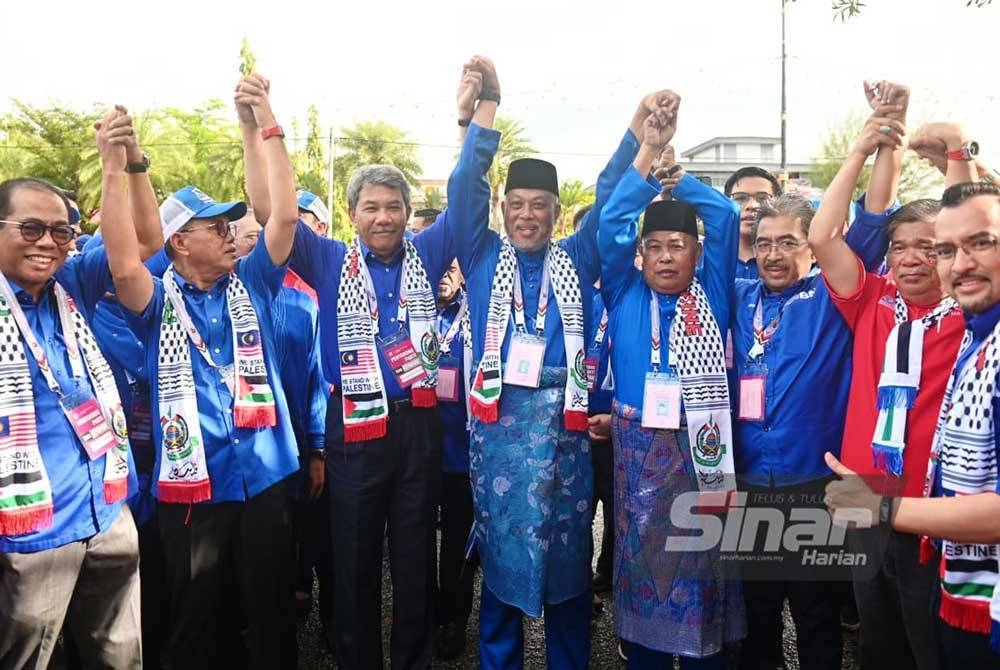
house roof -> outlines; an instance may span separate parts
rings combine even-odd
[[[720,136],[712,138],[681,153],[681,157],[688,158],[693,155],[718,145],[734,143],[737,144],[775,144],[780,143],[780,138],[776,137],[752,136]]]

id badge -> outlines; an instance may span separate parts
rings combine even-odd
[[[427,375],[419,356],[410,339],[408,331],[399,330],[386,338],[379,338],[379,345],[386,360],[393,372],[401,388],[407,388],[415,383],[426,379]]]
[[[222,380],[227,386],[231,394],[235,397],[236,393],[235,376],[235,364],[229,364],[218,368],[219,375]]]
[[[681,391],[680,380],[673,374],[647,372],[645,379],[641,425],[646,428],[667,429],[680,429],[680,415]]]
[[[725,349],[725,365],[727,370],[732,370],[734,366],[734,346],[732,330],[727,330],[726,344]]]
[[[440,359],[438,371],[438,381],[436,390],[438,400],[449,402],[457,402],[459,398],[459,371],[456,359],[449,357]]]
[[[507,361],[504,372],[504,383],[531,388],[539,388],[545,352],[545,342],[544,338],[523,333],[517,333],[513,335],[509,349]]]
[[[765,417],[765,405],[766,371],[758,367],[749,369],[746,375],[740,377],[739,384],[739,403],[738,420],[763,421]]]
[[[60,405],[91,460],[95,460],[116,445],[117,438],[111,427],[105,418],[98,402],[89,389],[79,385],[74,392],[63,396],[59,399]]]
[[[148,393],[133,391],[132,413],[131,417],[132,421],[130,427],[130,437],[134,446],[139,445],[148,445],[152,443],[152,414],[150,401]]]
[[[588,353],[585,359],[585,364],[587,375],[587,390],[592,393],[596,390],[597,386],[596,382],[599,370],[599,350],[595,348],[591,348]]]

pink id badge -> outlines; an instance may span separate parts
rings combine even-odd
[[[596,349],[591,349],[584,361],[587,374],[587,388],[588,392],[594,392],[597,387],[596,381],[599,369],[599,353]]]
[[[763,421],[765,414],[765,393],[766,377],[758,374],[740,377],[738,420]]]
[[[659,373],[647,372],[645,379],[643,405],[641,424],[645,428],[668,429],[679,429],[680,425],[681,393],[680,381],[676,376],[665,373]]]
[[[725,364],[727,370],[732,370],[734,366],[734,347],[732,331],[728,329],[727,333],[725,349]]]
[[[79,386],[75,391],[60,398],[59,402],[66,416],[84,447],[90,459],[95,460],[104,454],[116,444],[117,438],[103,414],[100,406],[96,399],[88,389]]]
[[[442,401],[451,402],[457,402],[459,398],[458,386],[459,382],[458,368],[453,359],[443,359],[439,365],[438,372],[438,381],[436,389],[437,398]]]
[[[544,338],[523,333],[515,333],[512,338],[504,371],[504,383],[531,388],[538,388],[543,365],[545,349],[545,342]]]
[[[392,369],[401,388],[407,388],[413,384],[426,378],[427,374],[420,359],[418,352],[414,348],[407,332],[403,330],[399,330],[394,334],[379,341],[382,352],[391,369]]]

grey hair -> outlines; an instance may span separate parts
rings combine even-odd
[[[376,164],[363,166],[355,170],[348,183],[346,193],[348,208],[354,210],[357,206],[362,188],[366,185],[379,185],[399,190],[402,196],[405,207],[410,208],[410,187],[403,173],[397,168],[393,166]]]
[[[903,206],[893,214],[885,225],[885,237],[891,240],[894,233],[902,224],[920,222],[934,223],[941,209],[941,201],[933,199],[918,199]]]
[[[786,216],[799,220],[804,234],[808,235],[809,229],[815,210],[811,202],[800,195],[792,193],[788,193],[780,196],[772,202],[761,205],[757,212],[756,219],[753,226],[753,239],[757,239],[760,223],[763,219]]]

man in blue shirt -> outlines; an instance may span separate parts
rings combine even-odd
[[[277,354],[274,306],[284,277],[297,215],[292,168],[270,108],[264,81],[252,74],[239,83],[235,100],[241,113],[249,109],[266,137],[267,181],[274,202],[263,244],[238,262],[230,222],[246,212],[243,203],[218,204],[192,186],[173,194],[160,208],[168,257],[173,261],[160,281],[138,259],[134,234],[124,225],[126,200],[121,178],[125,158],[112,138],[99,143],[104,171],[103,233],[119,301],[127,311],[131,328],[145,344],[154,415],[153,432],[158,451],[154,487],[165,554],[167,586],[171,594],[171,618],[163,655],[164,667],[213,668],[222,662],[219,635],[224,591],[235,570],[248,627],[250,668],[294,667],[296,655],[291,576],[293,571],[287,481],[298,468],[297,452]]]
[[[739,223],[740,233],[736,275],[736,279],[756,279],[758,275],[758,265],[753,249],[752,228],[759,210],[762,206],[771,202],[782,193],[781,185],[775,176],[762,168],[754,166],[747,166],[739,169],[726,180],[723,193],[730,198],[740,207],[740,216]]]

